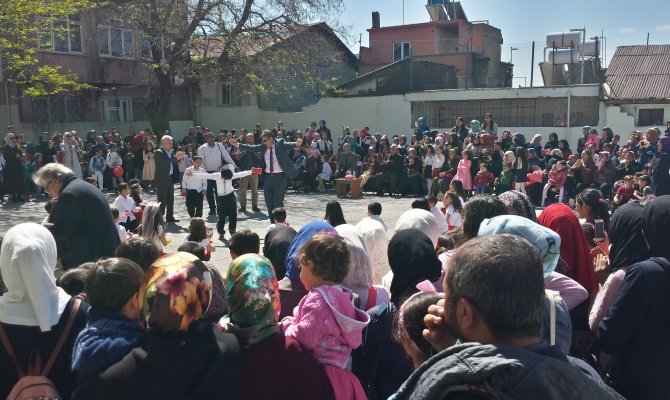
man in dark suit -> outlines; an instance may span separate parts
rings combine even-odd
[[[161,147],[154,152],[155,172],[154,183],[156,187],[157,197],[160,204],[160,209],[161,213],[166,212],[166,222],[179,222],[174,217],[173,213],[174,201],[174,185],[172,177],[173,173],[178,169],[178,160],[173,149],[173,137],[166,135],[161,138]]]
[[[49,228],[56,241],[58,252],[64,270],[75,268],[86,262],[92,262],[102,258],[113,257],[116,248],[120,242],[119,236],[106,198],[96,187],[76,177],[70,169],[61,164],[49,163],[37,171],[33,177],[33,181],[44,188],[46,193],[56,201],[50,214],[49,223],[45,225]]]
[[[295,142],[287,142],[283,139],[276,139],[272,131],[268,130],[264,130],[261,135],[261,144],[257,145],[238,144],[237,139],[230,140],[230,144],[242,151],[256,152],[261,154],[265,164],[264,171],[264,194],[266,206],[272,223],[275,222],[272,216],[272,210],[279,207],[283,207],[284,197],[286,191],[287,179],[294,179],[298,176],[298,172],[294,167],[288,154],[297,146],[302,146],[302,139],[299,139]]]

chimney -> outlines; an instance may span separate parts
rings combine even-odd
[[[380,13],[376,11],[372,12],[372,27],[373,29],[377,29],[380,28]]]

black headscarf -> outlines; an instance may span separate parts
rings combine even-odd
[[[397,305],[401,298],[409,289],[414,288],[417,283],[426,280],[435,281],[441,276],[441,263],[437,257],[435,249],[430,239],[421,231],[417,229],[406,229],[400,231],[395,234],[389,243],[388,248],[388,258],[390,267],[393,273],[393,278],[390,289],[391,295],[391,301]]]
[[[670,236],[670,195],[666,195],[658,197],[653,201],[647,204],[644,208],[642,219],[642,227],[646,240],[649,245],[649,257],[662,257],[670,260],[670,245],[667,240]]]
[[[647,248],[642,231],[642,219],[644,207],[638,203],[627,203],[620,207],[616,211],[612,216],[609,225],[609,239],[611,243],[610,256],[610,264],[613,271],[626,266],[629,266],[637,262],[647,259]]]

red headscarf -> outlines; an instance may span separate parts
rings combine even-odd
[[[573,211],[567,205],[555,203],[549,206],[543,210],[538,219],[540,224],[558,233],[561,239],[560,250],[561,258],[568,264],[568,276],[576,281],[588,291],[591,298],[596,295],[599,286],[595,276],[593,263],[593,259],[590,253],[591,248],[581,227],[579,220]]]

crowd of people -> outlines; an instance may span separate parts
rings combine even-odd
[[[95,157],[86,162],[83,141],[73,132],[62,139],[43,137],[50,161],[23,179],[51,197],[43,224],[23,223],[8,229],[0,246],[0,270],[3,288],[0,298],[0,398],[161,398],[450,399],[522,398],[578,399],[668,399],[665,367],[670,348],[664,336],[670,324],[670,255],[666,241],[670,234],[670,199],[667,180],[670,139],[654,128],[620,146],[609,128],[601,136],[586,126],[579,159],[552,134],[544,147],[538,134],[529,144],[521,134],[500,131],[489,113],[483,125],[458,119],[453,133],[433,132],[421,117],[410,140],[368,134],[367,128],[343,133],[335,147],[325,122],[311,124],[304,134],[284,131],[281,123],[273,129],[222,133],[217,138],[205,129],[195,128],[179,143],[166,133],[159,139],[147,131],[96,139]],[[379,201],[368,204],[368,216],[353,225],[337,200],[326,204],[324,218],[293,228],[282,202],[287,187],[313,189],[325,186],[324,163],[335,176],[364,179],[368,191],[417,195],[397,221],[385,221]],[[255,232],[236,229],[237,206],[232,181],[245,180],[252,193],[262,184],[270,221],[263,242]],[[180,181],[186,196],[190,227],[176,253],[167,251],[166,223],[173,222],[174,185]],[[5,138],[5,191],[17,202],[27,193],[14,194],[15,159],[27,158],[29,145],[12,133]],[[205,196],[222,240],[228,222],[230,266],[210,264],[214,233],[202,218]],[[141,152],[144,164],[109,164],[107,160],[137,160],[134,150]],[[145,201],[142,189],[155,190],[160,203]],[[102,190],[119,191],[111,207]],[[252,195],[252,212],[258,208],[258,195]],[[535,205],[545,206],[538,217]]]

